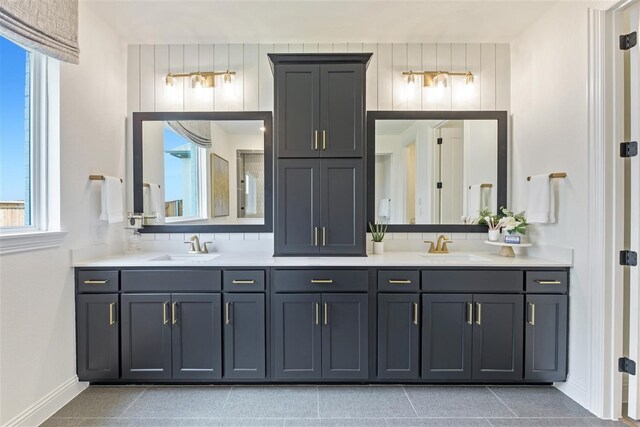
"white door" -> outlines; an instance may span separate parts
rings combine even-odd
[[[629,358],[640,365],[640,267],[629,267],[630,279],[629,330]],[[636,156],[629,159],[630,173],[630,222],[629,226],[630,234],[629,240],[630,244],[629,250],[640,252],[640,156]],[[630,141],[640,141],[640,47],[637,45],[629,51],[630,57],[630,116]],[[640,419],[640,371],[634,376],[629,376],[629,389],[628,416],[634,419]],[[630,11],[630,31],[638,32],[640,25],[640,6],[637,2]]]

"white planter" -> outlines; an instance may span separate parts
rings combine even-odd
[[[497,242],[501,240],[501,231],[499,230],[490,230],[492,229],[488,230],[488,240],[493,242]]]
[[[384,243],[382,242],[375,242],[374,240],[373,245],[373,254],[378,255],[380,255],[384,253]]]

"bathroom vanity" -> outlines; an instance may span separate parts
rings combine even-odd
[[[547,383],[566,380],[567,339],[568,265],[532,258],[505,259],[499,256],[458,254],[449,259],[415,253],[393,253],[370,258],[327,258],[321,259],[256,257],[226,254],[207,262],[149,261],[149,256],[116,257],[76,267],[77,307],[78,376],[82,380],[101,383],[168,382],[307,382],[506,383]]]

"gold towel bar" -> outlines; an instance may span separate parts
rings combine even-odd
[[[549,174],[549,178],[553,179],[556,178],[566,178],[567,176],[568,175],[564,172],[559,172],[555,173],[551,173]],[[531,176],[527,176],[527,181],[529,181],[531,180]]]
[[[494,186],[490,183],[482,183],[481,185],[480,183],[480,188],[491,188]],[[470,189],[471,189],[472,186],[467,187]]]
[[[89,180],[96,181],[101,181],[105,180],[105,177],[102,175],[89,175]],[[123,181],[120,177],[120,182],[124,182]]]
[[[150,184],[148,183],[143,183],[143,187],[150,188]],[[161,188],[160,184],[157,184],[158,188]]]

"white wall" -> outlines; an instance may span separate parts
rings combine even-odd
[[[104,174],[125,177],[126,55],[126,46],[113,32],[80,1],[79,22],[79,35],[81,50],[80,65],[61,64],[61,182],[62,194],[61,207],[62,229],[70,231],[61,248],[6,255],[0,258],[0,281],[2,289],[2,298],[0,302],[0,333],[2,337],[0,356],[0,425],[4,425],[25,413],[34,404],[75,378],[75,324],[73,272],[70,266],[70,249],[95,244],[94,231],[99,213],[99,185],[88,180],[88,174]],[[103,222],[105,243],[121,241],[123,236],[123,224],[107,225]]]
[[[588,260],[587,217],[587,179],[588,175],[587,148],[587,46],[588,38],[586,3],[560,2],[511,43],[512,94],[512,165],[511,204],[516,210],[525,209],[528,190],[526,176],[536,174],[554,172],[567,172],[568,178],[557,182],[557,224],[536,226],[532,230],[533,240],[537,243],[574,248],[574,267],[571,274],[570,294],[569,369],[568,383],[560,385],[561,390],[588,409],[589,373],[590,338],[589,321],[590,293],[588,277],[588,264],[599,260]]]

